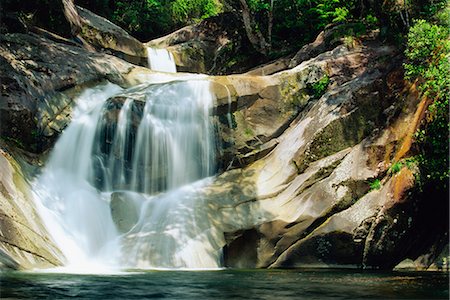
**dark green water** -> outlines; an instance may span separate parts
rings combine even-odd
[[[449,275],[442,273],[429,273],[395,272],[387,273],[332,270],[289,270],[237,271],[225,270],[222,271],[180,272],[170,271],[148,272],[120,275],[87,275],[24,273],[18,272],[0,273],[0,299],[7,299],[134,299],[291,299],[362,299],[366,298],[377,299],[449,299]]]

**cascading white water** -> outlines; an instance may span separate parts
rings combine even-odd
[[[216,237],[205,215],[201,200],[193,196],[202,184],[193,182],[214,174],[214,136],[211,129],[209,117],[213,99],[208,80],[186,80],[138,87],[145,101],[123,97],[121,88],[112,84],[101,86],[83,93],[77,101],[78,105],[74,113],[73,120],[58,141],[42,174],[35,183],[36,198],[42,215],[51,234],[67,259],[67,266],[92,269],[93,263],[105,266],[133,268],[216,268],[220,266],[220,247],[214,244]],[[111,195],[117,191],[128,196],[139,216],[138,223],[127,232],[119,233],[113,220],[110,207]]]
[[[63,253],[66,259],[66,265],[79,271],[94,269],[98,269],[98,266],[113,266],[119,247],[115,246],[109,247],[117,241],[118,234],[112,221],[107,196],[96,189],[92,184],[93,173],[92,164],[94,158],[91,154],[95,141],[96,130],[104,102],[111,96],[121,91],[120,87],[112,84],[108,84],[85,91],[79,98],[73,114],[73,120],[56,144],[48,163],[42,174],[34,184],[35,198],[42,218],[51,235]]]
[[[162,49],[147,47],[148,63],[150,69],[157,71],[173,73],[176,73],[176,67],[175,63],[174,58],[171,52],[166,49]]]

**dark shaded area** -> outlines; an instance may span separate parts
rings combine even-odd
[[[40,1],[34,0],[27,1],[7,0],[2,0],[0,3],[0,33],[9,32],[26,32],[30,27],[35,26],[41,27],[53,32],[60,34],[58,35],[69,37],[70,35],[70,26],[63,13],[63,6],[61,0],[44,0]]]
[[[229,267],[238,268],[254,268],[257,262],[257,251],[259,239],[259,234],[254,228],[249,230],[244,230],[239,232],[231,233],[225,233],[225,238],[227,241],[227,245],[223,249],[224,261],[224,265]]]
[[[416,259],[421,256],[421,263],[425,265],[429,265],[438,257],[445,245],[449,244],[449,219],[448,214],[449,210],[448,191],[440,189],[436,186],[429,185],[421,192],[416,189],[411,191],[405,202],[398,203],[386,211],[383,217],[376,220],[370,229],[375,233],[369,242],[367,247],[368,251],[365,253],[364,262],[365,266],[374,266],[378,268],[387,270],[391,269],[402,260],[406,257]],[[422,256],[425,252],[426,256]]]

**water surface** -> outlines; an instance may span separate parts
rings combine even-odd
[[[132,299],[361,299],[365,298],[376,299],[449,299],[449,275],[444,273],[392,272],[388,273],[339,270],[251,270],[247,271],[223,270],[221,271],[167,271],[133,272],[116,275],[84,275],[16,272],[0,273],[0,298],[5,299]]]

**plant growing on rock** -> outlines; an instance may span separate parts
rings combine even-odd
[[[379,190],[381,187],[381,183],[380,179],[375,179],[375,180],[369,183],[370,189],[370,191],[377,190]]]

